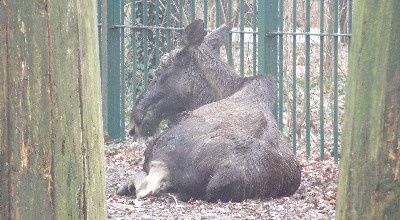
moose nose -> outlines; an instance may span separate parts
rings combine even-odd
[[[130,122],[132,123],[129,123],[127,127],[128,129],[128,134],[133,137],[135,134],[135,127],[136,127],[134,123]]]
[[[129,130],[129,135],[133,137],[135,134],[135,129],[133,128]]]

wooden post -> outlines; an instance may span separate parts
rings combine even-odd
[[[101,115],[99,64],[97,39],[96,0],[80,1],[51,0],[53,1],[34,0],[24,1],[4,0],[0,2],[0,219],[105,219],[105,187],[103,149],[103,137]]]
[[[336,219],[399,219],[400,213],[400,66],[399,62],[400,58],[400,0],[388,0],[383,2],[370,0],[356,2],[355,7],[353,33],[350,54],[350,62],[349,75],[347,81],[345,127],[343,138],[343,147],[341,163]]]

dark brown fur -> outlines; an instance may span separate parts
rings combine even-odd
[[[189,197],[211,201],[240,201],[250,198],[262,198],[286,196],[292,195],[300,185],[301,177],[300,167],[290,149],[289,144],[278,129],[272,113],[275,93],[273,80],[266,77],[257,77],[248,81],[238,92],[227,98],[201,107],[190,113],[176,125],[157,138],[147,149],[145,153],[146,157],[144,167],[145,172],[149,172],[149,162],[154,161],[160,161],[165,163],[169,173],[170,187],[167,192],[174,192]]]

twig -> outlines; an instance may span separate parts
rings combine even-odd
[[[178,200],[177,200],[176,196],[172,195],[174,194],[168,193],[169,196],[173,198],[176,204],[178,204]]]

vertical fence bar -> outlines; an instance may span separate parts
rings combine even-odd
[[[137,74],[137,58],[136,60],[137,54],[136,35],[136,29],[130,29],[131,33],[131,37],[132,53],[131,57],[132,61],[132,83],[133,89],[132,87],[133,94],[132,92],[133,100],[133,106],[135,105],[136,101],[137,93],[138,89]],[[131,0],[131,23],[134,27],[136,24],[136,2],[135,0]]]
[[[310,149],[311,144],[310,135],[311,111],[310,106],[310,35],[308,34],[305,37],[305,44],[306,42],[305,53],[306,62],[305,71],[305,82],[306,108],[306,116],[305,120],[306,130],[306,153],[308,160],[310,157],[311,152]],[[311,33],[310,32],[310,10],[311,6],[310,4],[310,0],[306,0],[305,2],[306,12],[306,33]]]
[[[160,30],[158,29],[153,31],[155,32],[155,46],[154,50],[155,58],[155,65],[158,66],[159,66],[160,62],[160,56],[161,58],[160,51],[160,45],[161,41],[160,36]],[[155,6],[154,13],[154,20],[155,26],[159,26],[160,24],[160,4],[159,0],[156,0],[155,3],[154,8]]]
[[[297,136],[296,131],[297,133],[297,114],[296,110],[297,106],[297,78],[296,67],[297,53],[296,55],[297,47],[296,40],[296,35],[293,35],[292,48],[293,48],[292,55],[292,103],[292,147],[295,154],[297,150],[297,139],[296,141]],[[298,1],[294,0],[292,2],[292,31],[296,33],[297,25],[297,2]]]
[[[228,64],[233,67],[234,65],[233,61],[232,46],[232,34],[233,33],[229,32],[228,41],[228,47],[226,48],[227,50],[227,56]],[[233,22],[232,8],[232,1],[228,1],[228,6],[227,4],[228,10],[228,21],[226,22]]]
[[[221,7],[222,9],[221,5],[221,1],[219,0],[215,0],[216,15],[215,22],[215,28],[218,28],[221,24],[221,9],[222,11]],[[218,55],[220,55],[220,50],[218,50]]]
[[[266,36],[265,40],[266,40],[265,46],[266,54],[266,74],[272,74],[276,78],[278,73],[277,70],[278,70],[277,66],[278,64],[277,59],[278,55],[277,51],[278,47],[278,41],[277,43],[278,38],[276,34],[270,34],[278,31],[278,0],[272,0],[268,1],[267,0],[266,15],[267,17],[265,25],[266,25]],[[278,102],[275,102],[274,107],[274,112],[275,118],[277,117],[278,105],[277,107]]]
[[[124,118],[125,112],[125,90],[126,92],[124,80],[125,80],[125,29],[123,28],[119,31],[121,31],[121,55],[120,53],[121,61],[120,60],[121,72],[120,76],[121,84],[121,116],[120,125],[122,128],[122,135],[121,133],[122,138],[120,139],[125,139],[125,116]],[[125,1],[120,1],[120,18],[121,24],[125,24],[125,12],[124,14]]]
[[[348,8],[347,6],[348,10],[348,29],[347,29],[349,34],[353,33],[352,32],[352,7],[353,3],[352,5],[352,0],[348,0]],[[350,48],[351,38],[352,37],[348,37],[348,49]],[[348,52],[349,54],[349,49]]]
[[[253,53],[252,54],[252,60],[253,64],[252,73],[253,76],[257,75],[257,38],[257,34],[253,32],[252,37],[253,37],[252,41],[253,45],[252,46]],[[253,0],[253,6],[252,11],[253,9],[253,14],[252,31],[255,32],[256,32],[257,26],[257,0]]]
[[[202,14],[204,14],[203,18],[204,22],[204,28],[207,29],[208,27],[208,0],[204,0],[203,5],[203,9],[204,13]]]
[[[244,15],[244,0],[240,0],[240,7],[239,5],[240,14],[239,18],[240,18],[239,24],[240,28],[240,34],[239,32],[240,40],[240,75],[244,76],[244,35],[243,30],[244,32],[244,24],[245,20]]]
[[[171,0],[167,0],[166,5],[166,13],[165,11],[166,17],[166,28],[171,27]],[[168,52],[171,51],[171,30],[166,30],[166,47]]]
[[[281,131],[283,130],[283,71],[283,64],[284,56],[283,43],[283,39],[284,39],[282,34],[280,34],[279,37],[279,82],[278,103],[278,107],[279,105],[278,112],[278,126]],[[279,18],[280,20],[279,29],[282,33],[284,30],[284,0],[280,0],[279,3]]]
[[[276,34],[270,34],[278,31],[278,1],[280,0],[269,0],[271,1],[267,1],[266,12],[266,20],[265,24],[266,28],[266,34],[267,34],[265,39],[266,53],[266,70],[265,74],[272,74],[277,77],[277,57],[278,41],[277,43],[278,38]],[[275,117],[276,115],[276,110],[275,112]]]
[[[183,11],[184,5],[184,0],[179,0],[179,19],[180,17],[179,23],[179,27],[182,28],[183,28],[183,27],[184,21],[183,23],[184,17]],[[183,34],[183,30],[182,30],[178,33]]]
[[[142,30],[143,42],[143,71],[144,77],[143,75],[144,83],[145,88],[148,84],[149,79],[148,62],[148,29],[144,29]],[[144,26],[147,26],[148,24],[148,9],[147,0],[143,1],[142,2],[142,21]]]
[[[334,45],[334,99],[334,109],[333,126],[334,146],[333,145],[334,159],[337,164],[338,160],[338,108],[338,36],[334,36],[333,47]],[[338,0],[334,0],[334,27],[333,29],[334,33],[338,33]]]
[[[216,14],[215,23],[216,21],[216,28],[219,27],[221,22],[220,23],[221,17],[221,1],[219,0],[215,0]]]
[[[191,22],[195,20],[196,16],[195,9],[196,11],[196,2],[195,0],[191,0],[190,9],[190,14]]]
[[[320,36],[320,51],[319,56],[320,60],[319,65],[319,71],[320,75],[319,82],[320,97],[319,104],[320,111],[319,113],[319,117],[320,125],[319,123],[320,135],[320,156],[321,160],[324,160],[325,152],[324,146],[325,142],[324,121],[324,68],[324,36]],[[324,0],[320,0],[320,33],[324,33],[324,11],[325,7]]]
[[[266,12],[267,5],[267,1],[263,1],[261,0],[259,1],[258,2],[258,50],[258,70],[259,74],[266,74],[266,25],[265,25],[267,17]]]
[[[107,97],[108,111],[107,115],[108,129],[108,133],[111,139],[116,139],[123,138],[123,128],[121,124],[122,117],[121,112],[121,68],[120,64],[121,44],[121,33],[120,29],[114,27],[114,25],[120,24],[120,9],[120,1],[109,1],[107,4],[107,43],[107,49],[108,93]]]

